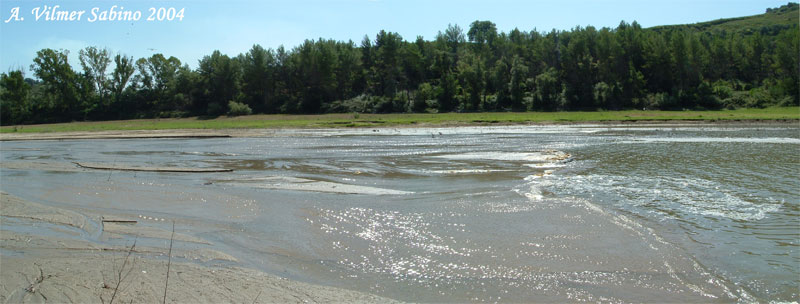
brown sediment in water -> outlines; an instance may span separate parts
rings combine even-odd
[[[0,191],[0,215],[5,219],[0,234],[0,302],[9,303],[38,302],[68,302],[89,303],[110,302],[113,295],[115,302],[155,303],[161,301],[164,294],[168,249],[152,246],[114,245],[81,237],[63,237],[48,233],[48,229],[68,230],[76,229],[86,234],[93,234],[91,220],[97,218],[123,218],[117,215],[100,216],[37,204]],[[172,249],[171,256],[189,261],[206,262],[202,265],[191,262],[173,262],[170,268],[171,275],[167,287],[167,302],[192,303],[212,303],[233,302],[238,303],[339,302],[384,303],[392,300],[359,292],[292,281],[251,269],[235,266],[238,259],[223,252],[207,248],[189,248]],[[171,232],[138,224],[100,223],[104,235],[132,235],[142,239],[169,239]],[[173,240],[193,243],[208,244],[209,242],[188,235],[176,234]],[[23,226],[22,232],[14,230]]]
[[[50,161],[4,161],[0,163],[0,168],[4,169],[19,170],[42,170],[46,171],[69,172],[79,172],[87,170],[79,167],[74,164],[68,162]]]
[[[207,168],[185,167],[148,167],[130,166],[115,164],[88,163],[74,162],[77,166],[89,169],[106,170],[129,171],[159,172],[184,173],[203,173],[226,172],[232,172],[232,169],[216,168]]]

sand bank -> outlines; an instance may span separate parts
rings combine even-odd
[[[74,139],[130,139],[153,138],[220,138],[229,137],[237,130],[195,130],[132,130],[110,131],[89,131],[67,132],[35,133],[4,133],[0,135],[0,141],[13,140],[51,140]]]
[[[287,190],[317,192],[327,193],[350,194],[379,195],[399,195],[412,194],[413,192],[389,189],[367,186],[354,185],[325,181],[314,180],[303,178],[279,176],[270,176],[266,177],[224,181],[216,181],[219,183],[235,186],[280,190]]]
[[[142,240],[165,239],[171,238],[171,231],[136,224],[108,223],[102,221],[103,216],[42,205],[0,192],[0,214],[3,220],[0,234],[0,302],[9,303],[40,302],[75,302],[82,303],[117,302],[156,303],[163,299],[166,281],[168,248],[155,246]],[[392,300],[358,292],[292,281],[258,271],[237,266],[236,258],[213,249],[193,247],[211,244],[206,240],[176,233],[174,242],[194,245],[173,247],[167,293],[167,303],[223,303],[378,302],[392,302]],[[140,245],[130,242],[122,245],[107,241],[117,239],[123,235],[136,237]],[[121,218],[110,214],[107,218]]]

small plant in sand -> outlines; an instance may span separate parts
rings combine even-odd
[[[37,292],[39,286],[44,280],[49,278],[53,276],[54,275],[49,275],[45,276],[43,271],[40,265],[34,263],[37,267],[39,271],[39,276],[35,277],[33,281],[29,282],[29,286],[25,288],[25,291],[33,294]],[[47,297],[43,294],[40,291],[39,293],[45,301],[47,301]]]
[[[102,303],[112,304],[117,299],[117,295],[122,293],[131,283],[123,284],[127,280],[133,271],[135,264],[135,257],[131,254],[135,251],[136,241],[135,239],[128,251],[120,267],[118,269],[116,260],[112,264],[112,269],[111,280],[107,279],[104,274],[103,283],[102,287],[105,289],[113,289],[113,293],[107,303],[103,296],[101,291],[100,299]]]
[[[175,223],[173,220],[172,225],[172,232],[170,240],[170,244],[168,254],[168,260],[166,278],[165,282],[164,295],[162,303],[166,303],[167,291],[168,288],[169,274],[171,262],[171,253],[173,244],[175,228]]]

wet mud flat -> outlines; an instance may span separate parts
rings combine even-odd
[[[391,300],[357,292],[291,281],[255,270],[235,266],[237,258],[207,247],[212,243],[205,240],[181,233],[176,233],[148,225],[140,218],[83,213],[31,202],[0,191],[0,213],[3,219],[0,225],[0,278],[0,300],[5,303],[48,302],[96,303],[117,301],[128,302],[158,302],[166,298],[168,302],[344,302],[352,301],[365,303],[380,302]],[[176,242],[175,249],[157,246],[168,239]],[[169,282],[166,277],[167,268],[172,275]],[[173,262],[168,267],[168,252]]]
[[[208,275],[208,269],[239,275],[248,282],[263,282],[255,277],[284,278],[283,282],[331,286],[336,292],[319,294],[313,301],[386,301],[371,295],[416,302],[563,302],[567,301],[666,302],[722,302],[764,300],[790,300],[798,296],[792,280],[796,252],[743,237],[745,233],[764,232],[758,229],[730,234],[707,232],[738,221],[785,223],[790,233],[798,196],[789,189],[797,183],[789,174],[774,187],[750,197],[724,179],[683,170],[688,162],[643,161],[661,155],[658,151],[702,153],[704,145],[711,149],[730,148],[746,152],[758,145],[770,145],[777,153],[795,150],[800,142],[795,130],[771,126],[714,127],[680,126],[558,126],[537,127],[347,130],[296,130],[250,138],[166,139],[123,139],[19,142],[5,142],[0,146],[3,199],[1,262],[23,265],[2,274],[5,282],[24,281],[25,289],[35,277],[38,262],[52,257],[45,268],[60,265],[74,269],[91,257],[119,262],[135,240],[143,271],[163,277],[170,237],[175,240],[171,261],[185,273],[200,272],[185,281],[218,282],[230,280],[224,275]],[[755,243],[765,248],[758,255],[785,254],[783,270],[748,269],[758,275],[745,278],[724,259],[707,257],[701,253],[710,249],[744,251]],[[231,281],[241,288],[226,300],[250,302],[259,294],[258,284]],[[159,284],[135,283],[128,291],[133,300],[148,302]],[[798,163],[766,164],[775,172],[793,172]],[[4,299],[19,299],[19,287],[3,286]],[[678,195],[686,181],[694,184],[691,194]],[[745,177],[760,174],[760,169],[743,166]],[[700,242],[709,238],[720,238],[729,245]],[[641,161],[617,160],[627,154]],[[75,291],[84,297],[92,288]],[[171,237],[171,223],[175,223],[175,237]],[[204,302],[221,299],[197,297]],[[26,204],[5,203],[18,199]]]

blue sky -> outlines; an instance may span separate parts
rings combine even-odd
[[[288,49],[298,45],[305,39],[328,38],[359,43],[365,34],[373,38],[380,29],[399,33],[407,40],[414,40],[418,34],[429,40],[452,23],[460,26],[466,31],[473,20],[489,20],[495,22],[500,31],[507,32],[512,29],[548,31],[552,29],[567,30],[577,26],[616,27],[621,20],[638,22],[644,27],[669,24],[691,23],[723,18],[760,14],[768,8],[786,4],[789,0],[632,0],[492,1],[342,0],[320,1],[247,1],[175,0],[171,1],[119,0],[90,1],[0,0],[0,73],[20,67],[27,71],[37,51],[44,48],[65,49],[70,51],[69,59],[74,69],[79,70],[78,51],[87,46],[97,46],[138,58],[158,53],[175,57],[195,68],[198,60],[216,50],[232,56],[245,52],[255,43],[273,49],[282,44]],[[80,21],[36,21],[31,10],[43,6],[59,5],[61,10],[86,10]],[[114,5],[129,11],[142,11],[142,19],[138,21],[88,22],[92,9],[107,10]],[[172,7],[185,10],[183,21],[146,21],[150,7]],[[19,7],[20,15],[25,20],[5,23],[14,7]]]

